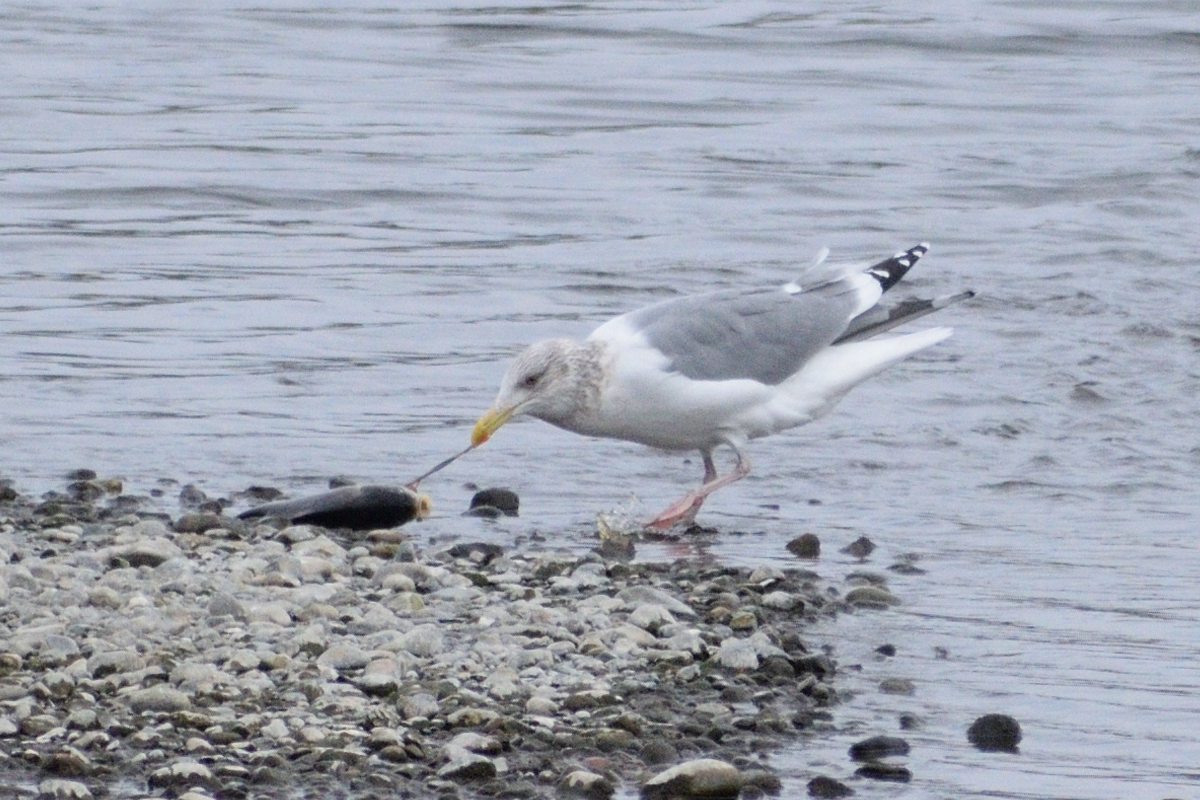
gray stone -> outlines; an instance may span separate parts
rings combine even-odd
[[[243,604],[234,596],[227,592],[217,592],[211,598],[208,605],[208,616],[214,617],[228,616],[242,620],[246,619],[246,610]]]
[[[402,714],[407,719],[418,717],[432,718],[439,713],[440,706],[436,698],[431,694],[420,692],[402,698],[399,703]]]
[[[334,669],[340,672],[362,669],[370,663],[371,657],[360,648],[352,644],[340,643],[331,646],[322,653],[317,659],[317,663]]]
[[[759,656],[753,643],[748,639],[729,637],[722,641],[718,650],[712,660],[724,667],[735,670],[754,670],[759,666]]]
[[[657,603],[642,603],[635,607],[629,617],[629,621],[638,627],[651,632],[656,632],[664,626],[674,623],[676,619],[664,605]]]
[[[191,701],[188,695],[181,691],[162,685],[158,685],[134,691],[126,696],[126,702],[134,712],[173,712],[188,709],[191,705]]]
[[[37,656],[42,665],[50,667],[59,666],[69,663],[79,657],[80,651],[78,644],[69,637],[52,633],[44,636],[37,649]]]
[[[415,656],[426,657],[435,655],[444,651],[445,647],[444,635],[439,627],[434,625],[420,625],[404,635],[401,641],[403,649]]]

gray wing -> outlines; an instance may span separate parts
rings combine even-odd
[[[728,290],[670,300],[629,313],[625,319],[645,337],[648,343],[669,357],[671,369],[695,380],[753,379],[768,385],[778,385],[799,370],[804,363],[843,334],[862,301],[851,281],[836,280],[792,294],[781,288],[758,290]]]
[[[968,290],[957,294],[930,299],[909,298],[890,308],[874,307],[855,318],[840,337],[833,344],[839,344],[864,340],[916,319],[920,318],[955,303],[975,297],[975,291]]]

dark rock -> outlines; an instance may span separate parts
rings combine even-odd
[[[853,790],[842,782],[826,776],[817,776],[809,781],[807,785],[808,796],[819,798],[841,798],[855,794]]]
[[[283,492],[277,488],[252,485],[240,494],[246,498],[259,501],[270,502],[283,498]]]
[[[798,558],[811,559],[815,559],[819,557],[820,553],[820,541],[816,534],[811,533],[805,533],[793,539],[787,543],[786,548],[790,553]]]
[[[889,657],[895,656],[897,651],[895,646],[891,644],[885,644],[875,649],[875,652],[882,656]]]
[[[910,750],[909,744],[903,738],[881,735],[868,738],[856,743],[849,748],[849,756],[856,761],[871,761],[888,756],[907,755]]]
[[[504,488],[490,488],[477,491],[472,498],[466,515],[496,518],[500,516],[519,516],[519,496],[514,492]]]
[[[872,762],[862,766],[854,772],[856,776],[876,780],[894,782],[910,782],[912,778],[912,772],[906,767],[878,762]]]
[[[902,730],[917,730],[921,728],[923,723],[921,719],[918,715],[911,713],[902,713],[899,717],[899,725]]]
[[[94,480],[98,477],[97,473],[93,470],[85,468],[80,468],[70,472],[65,476],[68,481],[89,481]]]
[[[863,559],[867,557],[876,549],[876,545],[866,536],[861,536],[853,542],[840,550],[840,552],[850,555],[856,558]]]
[[[394,527],[413,520],[426,518],[432,509],[428,495],[420,495],[406,487],[374,486],[348,486],[307,498],[269,503],[246,511],[239,515],[239,519],[265,518],[269,517],[286,519],[294,524],[309,524],[332,528],[345,528],[353,530],[365,530]]]
[[[967,731],[968,741],[981,751],[1017,752],[1022,735],[1019,723],[1013,717],[1002,714],[988,714],[977,718]]]

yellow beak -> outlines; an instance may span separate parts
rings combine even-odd
[[[508,421],[513,415],[515,408],[502,409],[492,408],[485,413],[478,421],[473,430],[471,438],[472,446],[477,447],[487,441],[495,431]]]

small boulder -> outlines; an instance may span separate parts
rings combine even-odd
[[[907,741],[899,737],[880,735],[857,742],[849,748],[849,756],[856,761],[872,761],[889,756],[906,755],[910,752],[910,747]]]
[[[469,510],[464,515],[492,518],[503,516],[517,517],[519,513],[519,497],[515,492],[504,488],[490,488],[476,492],[470,502]]]
[[[967,731],[968,741],[981,751],[992,751],[1016,753],[1022,734],[1019,723],[1012,717],[1004,714],[988,714],[977,718]]]
[[[810,797],[831,799],[847,797],[854,794],[853,790],[845,784],[835,779],[825,776],[817,776],[809,781],[807,785],[807,792]]]

